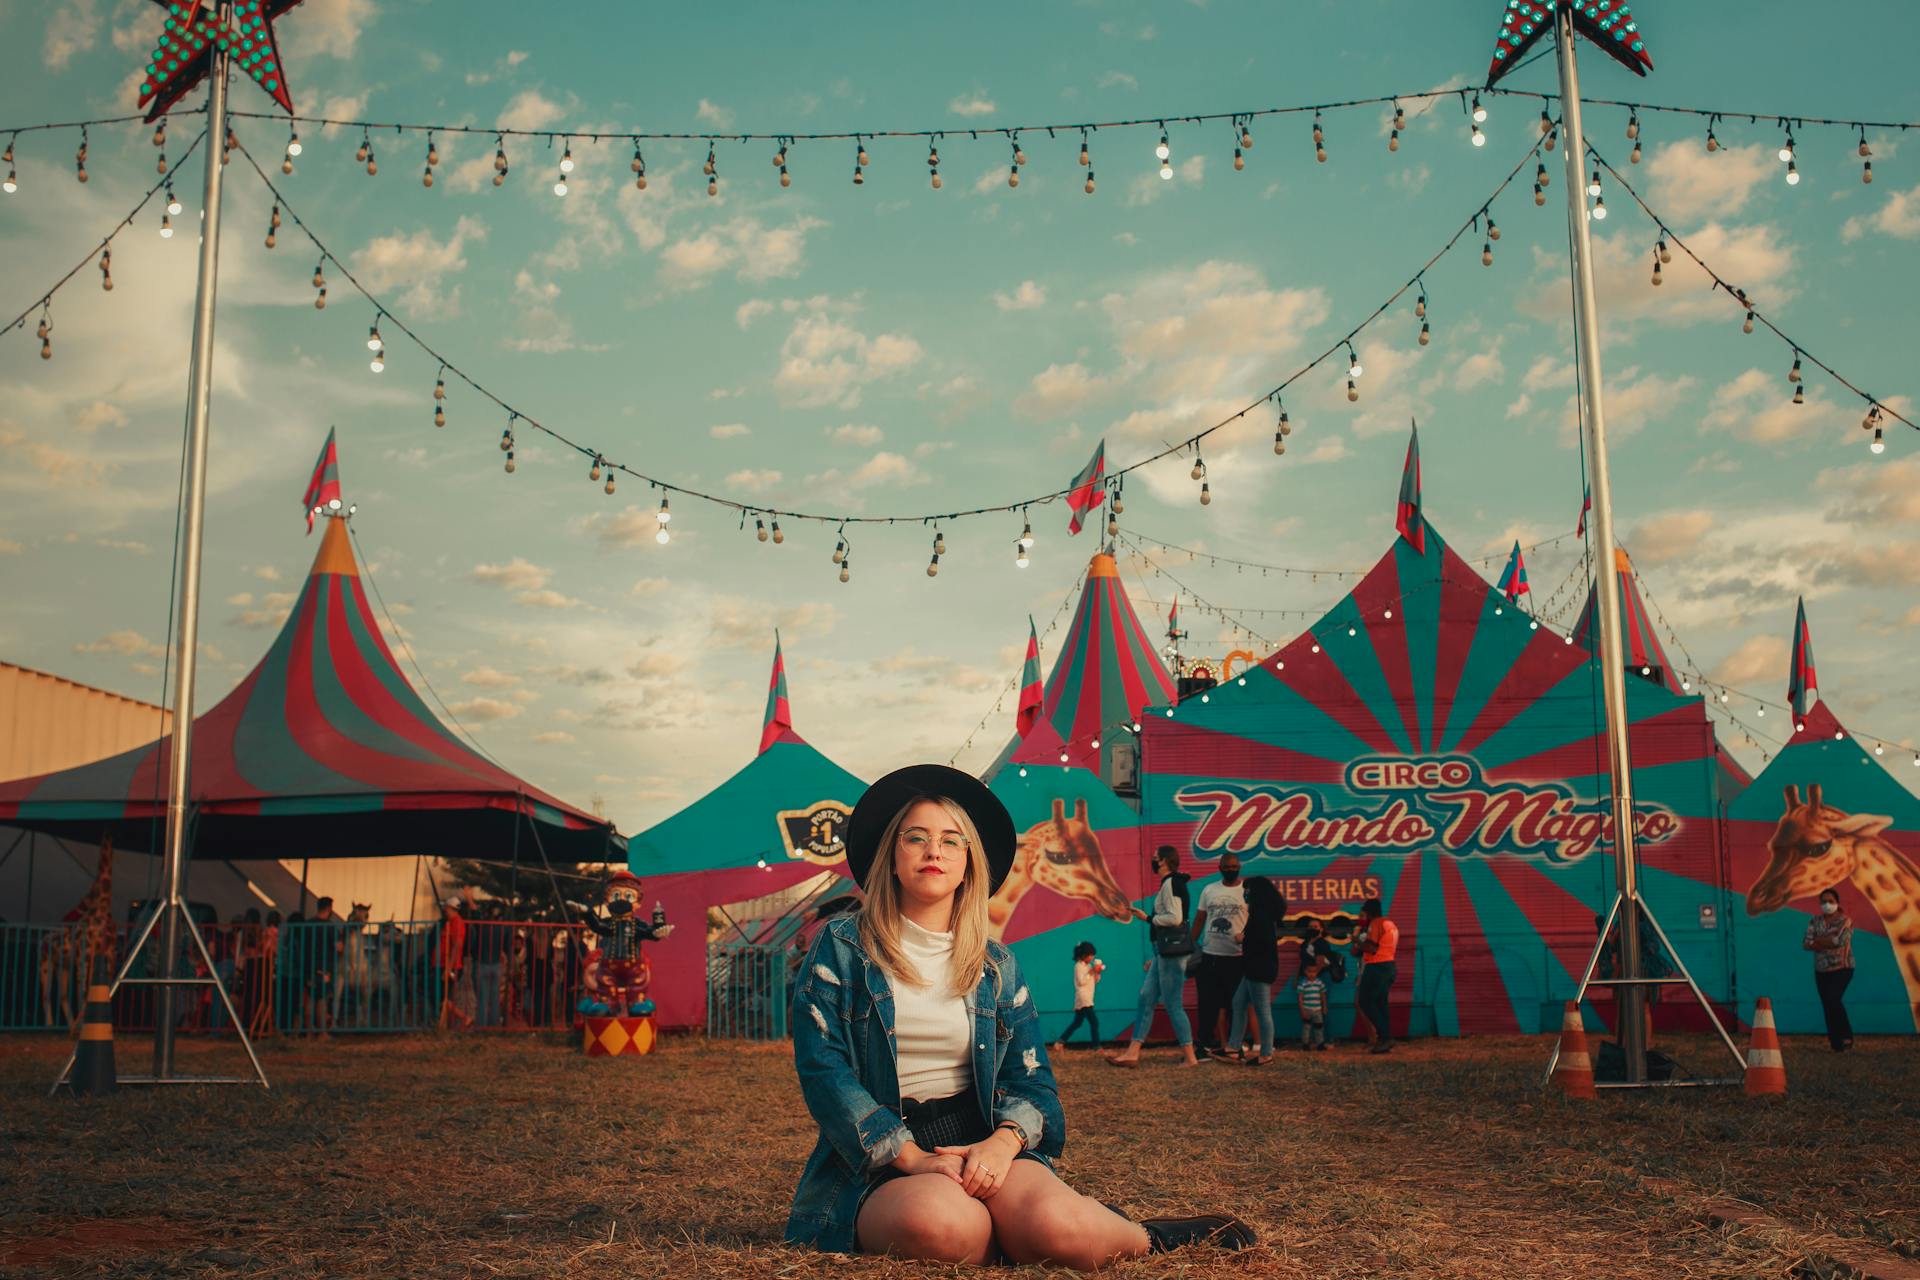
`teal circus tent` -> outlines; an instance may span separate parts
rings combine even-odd
[[[571,806],[515,776],[458,737],[435,716],[402,673],[370,607],[345,519],[330,519],[303,588],[268,652],[232,692],[194,722],[190,784],[195,856],[225,858],[281,858],[424,854],[527,863],[601,861],[622,856],[625,844],[609,822]],[[49,775],[0,783],[0,823],[90,841],[111,835],[122,849],[153,850],[162,836],[171,741],[162,739],[119,755]]]
[[[629,840],[628,867],[646,882],[645,895],[660,902],[677,929],[666,941],[647,946],[654,970],[652,993],[661,1025],[674,1028],[703,1025],[706,1011],[705,917],[709,907],[763,897],[830,870],[844,874],[844,823],[867,784],[818,751],[794,730],[788,705],[784,658],[777,647],[760,750],[747,765],[687,807]]]
[[[1247,873],[1273,876],[1289,903],[1290,920],[1320,916],[1342,937],[1363,899],[1379,895],[1401,932],[1398,979],[1393,992],[1395,1033],[1530,1033],[1556,1026],[1596,940],[1596,919],[1614,890],[1612,824],[1599,666],[1588,651],[1513,607],[1421,516],[1420,537],[1399,536],[1347,596],[1285,647],[1204,695],[1146,711],[1141,747],[1142,845],[1175,844],[1201,884],[1228,850],[1241,857]],[[1731,982],[1720,814],[1720,752],[1701,700],[1648,680],[1630,680],[1627,689],[1639,841],[1647,898],[1709,996],[1724,1002]],[[1352,983],[1335,992],[1344,1026]],[[1612,1001],[1603,992],[1594,1011],[1610,1016]]]
[[[1131,605],[1112,554],[1103,550],[1092,557],[1070,627],[1045,683],[1039,723],[1044,722],[1061,745],[1051,757],[1057,765],[1061,749],[1067,753],[1067,763],[1092,771],[1108,784],[1112,783],[1112,744],[1125,742],[1141,707],[1173,698],[1175,687]],[[1021,748],[1022,739],[1016,736],[982,776],[992,781]]]
[[[1885,757],[1865,748],[1844,729],[1824,700],[1816,698],[1794,721],[1794,735],[1728,810],[1733,892],[1736,896],[1740,1010],[1750,1017],[1756,996],[1770,996],[1781,1031],[1809,1033],[1826,1030],[1809,953],[1801,947],[1806,927],[1819,911],[1818,894],[1833,888],[1852,923],[1855,976],[1844,997],[1855,1031],[1911,1033],[1920,1028],[1920,800],[1881,766]],[[1796,623],[1796,643],[1812,644],[1803,616]]]

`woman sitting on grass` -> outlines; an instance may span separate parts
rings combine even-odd
[[[821,1132],[795,1193],[785,1239],[826,1249],[955,1262],[1051,1263],[1081,1269],[1199,1241],[1236,1249],[1253,1243],[1252,1230],[1224,1214],[1136,1223],[1062,1183],[1050,1167],[1064,1146],[1064,1118],[1031,996],[1009,949],[988,938],[987,902],[1013,864],[1015,825],[998,799],[973,776],[943,766],[923,765],[896,771],[869,787],[846,826],[848,872],[864,887],[864,907],[823,927],[804,961],[793,1012],[796,1065],[803,1097]]]

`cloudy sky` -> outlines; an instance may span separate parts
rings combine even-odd
[[[1005,140],[968,140],[982,125],[1162,117],[1472,85],[1485,67],[1500,5],[1340,0],[1060,3],[934,11],[737,6],[725,30],[673,6],[576,5],[557,22],[502,3],[310,0],[279,23],[295,104],[309,114],[573,132],[571,194],[552,195],[558,148],[509,140],[510,177],[493,187],[491,137],[440,135],[436,185],[423,188],[424,135],[376,135],[377,177],[356,162],[357,132],[308,129],[294,177],[277,172],[285,125],[243,120],[236,127],[313,229],[397,315],[514,405],[635,468],[772,508],[905,516],[1013,502],[1063,485],[1103,435],[1117,465],[1181,440],[1258,396],[1373,311],[1478,207],[1536,138],[1537,105],[1498,99],[1476,150],[1457,99],[1418,111],[1392,154],[1385,107],[1328,111],[1323,165],[1301,115],[1260,123],[1239,173],[1227,125],[1171,125],[1173,181],[1156,177],[1155,128],[1095,133],[1096,194],[1083,194],[1077,132],[1029,131],[1017,190]],[[367,370],[366,307],[330,269],[328,308],[312,307],[314,252],[289,223],[265,249],[270,197],[240,160],[229,171],[206,547],[203,709],[234,685],[279,625],[311,558],[298,498],[329,424],[373,575],[435,691],[503,762],[632,831],[666,816],[746,763],[756,743],[774,626],[783,629],[800,732],[859,775],[949,754],[983,767],[1008,732],[1028,613],[1047,628],[1096,547],[1053,506],[1037,512],[1033,567],[1012,565],[1018,515],[949,522],[939,578],[925,577],[931,532],[914,521],[857,531],[851,583],[835,580],[832,527],[788,521],[779,547],[720,509],[677,499],[670,546],[653,541],[655,496],[631,480],[608,498],[575,455],[522,429],[514,476],[496,448],[506,415],[455,384],[445,430],[432,427],[434,362],[390,331],[386,372]],[[1906,428],[1871,459],[1854,400],[1816,375],[1791,407],[1787,346],[1756,332],[1678,256],[1652,289],[1653,227],[1613,188],[1598,250],[1618,523],[1654,598],[1703,672],[1780,699],[1795,594],[1807,596],[1828,697],[1849,727],[1908,745],[1920,729],[1920,675],[1908,657],[1920,607],[1920,467]],[[1544,210],[1523,180],[1492,207],[1503,234],[1488,270],[1474,235],[1426,277],[1435,341],[1421,349],[1409,298],[1363,336],[1362,400],[1328,367],[1286,397],[1296,430],[1282,460],[1263,414],[1208,443],[1209,507],[1177,458],[1130,482],[1124,524],[1141,535],[1246,561],[1365,568],[1387,546],[1408,418],[1421,420],[1429,518],[1468,556],[1567,533],[1579,505],[1559,158]],[[1727,109],[1710,156],[1701,120],[1645,115],[1640,165],[1628,166],[1624,109],[1591,109],[1591,138],[1689,242],[1809,348],[1892,403],[1907,406],[1920,230],[1920,144],[1871,130],[1876,183],[1863,186],[1851,131],[1804,127],[1797,188],[1784,184],[1777,128],[1730,118],[1734,110],[1892,120],[1918,115],[1907,61],[1917,20],[1904,0],[1862,0],[1845,23],[1806,23],[1806,6],[1756,0],[1728,24],[1699,4],[1641,5],[1658,72],[1646,83],[1591,57],[1587,93]],[[153,205],[114,244],[112,293],[89,266],[54,300],[55,358],[41,362],[30,325],[0,340],[0,657],[142,698],[159,698],[192,295],[193,236],[161,240]],[[25,134],[16,145],[21,190],[0,200],[0,294],[11,317],[109,230],[156,174],[146,128],[94,129],[84,187],[73,180],[75,134]],[[6,5],[0,126],[127,112],[161,11],[145,0],[75,0],[56,6]],[[1139,612],[1161,616],[1178,579],[1197,651],[1223,652],[1232,633],[1191,598],[1242,611],[1326,607],[1343,588],[1161,553],[1123,566]],[[649,144],[645,193],[632,187],[628,129],[792,132],[941,128],[943,190],[930,190],[923,142],[876,140],[860,187],[849,143],[795,144],[782,190],[765,143],[721,143],[719,196],[706,195],[701,144]],[[1531,565],[1542,598],[1577,565],[1565,541]],[[1240,624],[1278,642],[1302,628],[1299,617],[1243,611]],[[1551,58],[1513,82],[1550,88]],[[175,158],[195,131],[183,116],[166,144]],[[179,188],[193,226],[197,158]],[[268,99],[243,83],[234,104],[259,111]]]

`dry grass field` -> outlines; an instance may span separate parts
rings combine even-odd
[[[271,1043],[263,1050],[274,1088],[127,1090],[105,1101],[44,1096],[67,1043],[19,1036],[0,1045],[0,1276],[334,1276],[907,1277],[966,1271],[871,1259],[840,1259],[784,1247],[779,1238],[794,1178],[812,1139],[785,1047],[671,1038],[650,1058],[587,1061],[558,1039],[446,1037]],[[1190,1250],[1113,1267],[1117,1277],[1726,1277],[1843,1275],[1832,1260],[1868,1248],[1920,1259],[1920,1043],[1864,1039],[1855,1054],[1834,1057],[1815,1039],[1787,1043],[1791,1096],[1761,1103],[1728,1088],[1604,1093],[1599,1102],[1571,1103],[1537,1085],[1549,1040],[1419,1041],[1380,1059],[1351,1050],[1282,1056],[1267,1068],[1175,1068],[1170,1051],[1151,1051],[1141,1071],[1117,1072],[1082,1050],[1056,1060],[1070,1127],[1063,1176],[1135,1214],[1228,1207],[1257,1227],[1262,1245],[1248,1255]],[[1716,1225],[1710,1206],[1740,1200],[1772,1216],[1766,1228]],[[234,1047],[189,1043],[183,1069],[232,1068]],[[1709,1071],[1720,1066],[1703,1042],[1676,1054]],[[121,1041],[122,1069],[145,1067],[144,1044]]]

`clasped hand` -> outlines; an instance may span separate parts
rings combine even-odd
[[[953,1178],[969,1196],[983,1200],[991,1198],[1004,1184],[1013,1163],[1020,1151],[1019,1140],[1002,1128],[986,1139],[973,1144],[954,1146],[939,1146],[929,1153],[914,1146],[896,1166],[905,1174],[939,1174]]]

